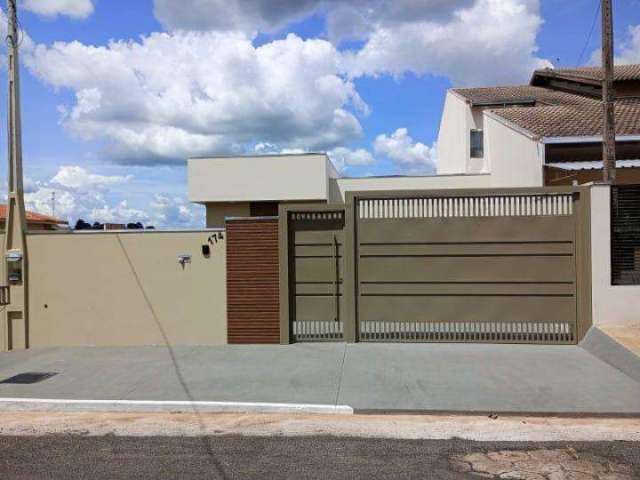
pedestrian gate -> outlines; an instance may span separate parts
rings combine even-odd
[[[464,342],[573,344],[577,342],[589,321],[589,281],[588,264],[583,259],[588,258],[588,209],[583,208],[583,191],[578,188],[545,188],[515,190],[439,192],[357,192],[348,194],[346,207],[319,206],[309,210],[285,209],[281,218],[281,233],[286,219],[287,242],[286,265],[288,308],[280,318],[290,331],[284,338],[295,341],[341,340],[371,342]]]
[[[342,291],[343,285],[343,268],[342,253],[344,242],[344,231],[345,219],[343,210],[314,212],[290,212],[288,220],[289,224],[290,271],[290,312],[292,321],[292,333],[294,341],[333,341],[343,339],[344,323],[341,315],[344,309]]]

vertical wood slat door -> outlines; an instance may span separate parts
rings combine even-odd
[[[576,343],[577,293],[576,264],[576,232],[575,197],[570,193],[557,194],[537,194],[471,195],[466,197],[360,198],[356,202],[357,272],[357,308],[359,337],[360,341],[413,342]]]
[[[226,221],[227,269],[227,335],[229,344],[280,344],[279,304],[279,238],[277,218],[267,218],[255,219],[247,218]]]
[[[291,332],[293,341],[341,341],[344,336],[343,314],[344,310],[343,281],[344,233],[344,211],[322,211],[320,212],[289,212],[288,223],[289,237],[289,279]]]

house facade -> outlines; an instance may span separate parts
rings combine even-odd
[[[430,190],[535,187],[584,184],[602,179],[602,145],[601,68],[590,67],[574,69],[547,69],[535,71],[528,85],[480,88],[450,89],[446,95],[438,138],[437,176],[390,176],[351,178],[341,176],[324,153],[194,158],[188,161],[189,196],[191,201],[205,205],[207,210],[207,228],[223,227],[225,217],[243,217],[276,216],[278,205],[290,203],[343,203],[348,192]],[[614,84],[616,103],[618,184],[640,183],[640,65],[615,66]]]
[[[499,87],[452,89],[447,92],[438,140],[438,174],[465,173],[490,173],[492,187],[521,187],[582,184],[602,178],[602,143],[601,68],[595,67],[574,69],[547,69],[535,71],[529,85]],[[615,66],[614,81],[618,169],[618,183],[640,183],[640,65]]]

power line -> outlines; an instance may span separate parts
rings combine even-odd
[[[588,47],[596,25],[597,21],[601,8],[601,4],[600,0],[598,0],[597,3],[596,9],[590,30],[587,38],[580,54],[577,61],[576,66],[581,65],[582,59]]]

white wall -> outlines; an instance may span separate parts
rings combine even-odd
[[[610,203],[610,188],[605,185],[594,185],[591,189],[591,239],[592,261],[592,309],[594,325],[605,327],[622,327],[634,325],[640,328],[640,286],[633,286],[611,285],[611,248]]]
[[[438,157],[437,168],[438,174],[449,174],[464,173],[466,170],[467,161],[469,157],[469,132],[472,127],[473,118],[469,104],[462,98],[449,90],[446,95],[439,130],[437,143],[438,153]]]
[[[543,167],[544,157],[544,146],[538,142],[522,133],[513,129],[494,118],[489,114],[484,114],[485,157],[489,162],[489,167],[491,174],[491,187],[539,187],[544,185]]]
[[[487,188],[490,186],[490,174],[476,174],[474,175],[450,175],[416,176],[367,177],[355,178],[343,178],[337,179],[335,188],[330,189],[336,195],[330,199],[333,202],[344,202],[345,192],[368,191],[405,190],[433,190]]]
[[[328,200],[328,177],[333,174],[333,167],[325,154],[303,154],[301,155],[282,155],[221,157],[190,159],[188,163],[188,189],[190,201],[202,203],[215,202],[283,201]]]

